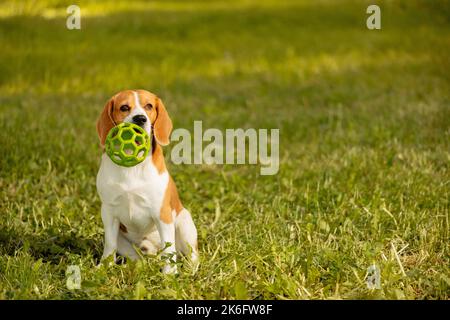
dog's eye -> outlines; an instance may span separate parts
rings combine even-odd
[[[151,110],[153,107],[153,105],[149,103],[147,104],[146,104],[144,108],[148,110]]]
[[[131,110],[129,109],[131,108],[127,105],[122,105],[120,108],[121,111],[124,112]]]

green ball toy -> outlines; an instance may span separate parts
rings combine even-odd
[[[136,124],[130,123],[120,123],[120,124],[112,128],[107,135],[105,142],[105,149],[106,153],[115,164],[126,167],[131,167],[140,163],[145,159],[149,152],[151,147],[151,141],[149,136],[145,130]]]

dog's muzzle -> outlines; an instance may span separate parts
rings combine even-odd
[[[141,127],[143,127],[147,121],[147,117],[144,115],[136,115],[132,118],[132,122],[137,125]]]

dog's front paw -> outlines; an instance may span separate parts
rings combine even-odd
[[[162,272],[165,274],[176,274],[178,273],[177,266],[175,265],[168,264],[164,266]]]
[[[101,258],[100,263],[96,266],[98,267],[105,266],[103,265],[111,266],[115,265],[117,260],[115,252],[111,253],[106,253],[104,252]]]

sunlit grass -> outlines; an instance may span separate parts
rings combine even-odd
[[[83,15],[90,17],[99,17],[112,14],[133,11],[150,10],[156,12],[174,12],[183,13],[209,11],[225,11],[246,10],[256,8],[263,8],[267,9],[293,6],[298,7],[307,5],[308,1],[303,0],[285,1],[282,3],[277,3],[271,0],[262,0],[257,2],[250,0],[218,1],[196,0],[198,1],[153,1],[137,0],[133,1],[101,0],[83,0],[76,3],[79,6],[83,8]],[[26,0],[5,0],[0,6],[0,17],[25,16],[39,16],[49,19],[67,16],[66,8],[75,3],[70,0],[48,0],[44,1]],[[322,0],[321,3],[330,3],[330,0]]]

